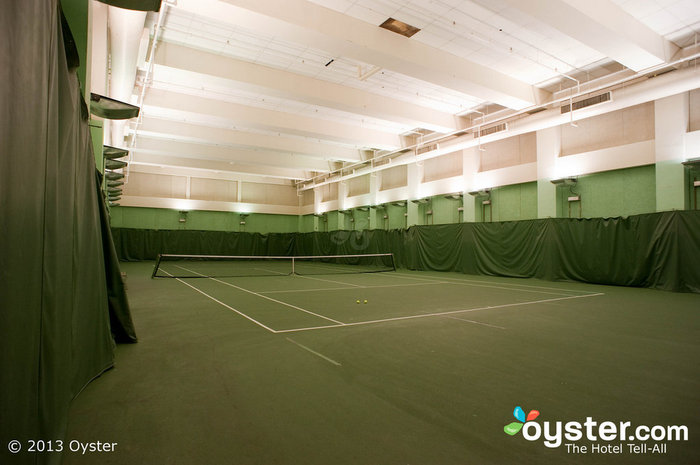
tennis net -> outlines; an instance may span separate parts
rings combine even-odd
[[[334,255],[316,256],[238,256],[159,254],[151,277],[178,278],[250,277],[255,276],[310,275],[316,275],[383,272],[396,270],[393,254],[389,253],[381,254]]]

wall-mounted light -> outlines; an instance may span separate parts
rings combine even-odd
[[[567,178],[563,178],[551,180],[551,183],[557,185],[557,186],[561,185],[565,185],[569,186],[572,185],[576,185],[577,181],[578,180],[574,177],[565,177]]]
[[[452,200],[461,200],[463,196],[463,194],[461,193],[450,193],[452,194],[448,194],[444,195],[444,198]]]
[[[477,191],[473,191],[469,192],[469,195],[476,197],[490,196],[491,189],[489,188],[486,189],[482,189]]]
[[[425,204],[429,203],[430,199],[428,198],[422,198],[418,199],[412,199],[411,202],[415,204]]]

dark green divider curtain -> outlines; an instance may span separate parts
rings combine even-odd
[[[548,219],[493,223],[475,223],[417,226],[404,230],[376,230],[273,234],[269,235],[227,232],[115,229],[114,234],[119,257],[125,260],[154,259],[158,253],[249,255],[322,255],[393,252],[398,266],[416,270],[455,271],[464,273],[514,277],[533,277],[549,280],[567,280],[616,285],[649,287],[677,291],[700,292],[700,215],[698,211],[677,211],[618,218],[568,219]]]
[[[117,289],[108,290],[104,250],[106,238],[101,234],[100,201],[94,175],[95,168],[85,106],[76,74],[77,55],[71,47],[71,34],[61,26],[60,8],[57,0],[4,1],[0,14],[2,41],[0,48],[0,110],[0,297],[0,464],[60,464],[60,453],[27,453],[27,439],[64,440],[69,402],[94,378],[113,365],[114,342],[111,333],[109,309],[109,291],[122,301],[121,312],[128,311],[124,294]],[[20,440],[22,452],[9,454],[9,440]]]

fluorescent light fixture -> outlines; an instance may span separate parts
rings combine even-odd
[[[390,203],[394,206],[399,207],[405,207],[406,205],[406,201],[397,201]]]
[[[458,200],[462,199],[463,195],[462,193],[450,193],[452,194],[447,194],[443,196],[447,199],[455,200]]]
[[[421,198],[419,199],[415,199],[411,200],[412,203],[419,204],[425,204],[429,203],[430,199],[428,198]]]

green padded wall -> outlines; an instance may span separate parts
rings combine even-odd
[[[655,198],[656,194],[655,185],[656,174],[654,165],[644,166],[604,172],[579,177],[576,185],[572,190],[581,196],[581,209],[582,217],[605,217],[626,216],[654,212],[656,208]],[[568,186],[557,188],[557,204],[559,217],[569,217],[569,203],[566,198],[572,195]],[[578,202],[571,202],[571,217],[579,217],[579,207]]]

